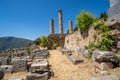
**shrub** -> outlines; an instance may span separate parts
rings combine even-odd
[[[93,42],[89,42],[88,46],[87,47],[89,52],[90,58],[92,55],[92,51],[94,51],[95,47],[95,43]]]
[[[96,18],[91,14],[87,12],[83,11],[80,13],[81,14],[77,16],[77,23],[76,21],[78,28],[79,28],[81,32],[87,31],[92,23],[96,21]]]
[[[38,38],[34,41],[34,44],[39,45],[40,45],[41,40],[42,39]]]
[[[111,30],[106,26],[105,25],[103,21],[98,21],[94,23],[93,26],[94,28],[99,30],[104,33],[105,32],[107,32]]]
[[[104,19],[105,22],[108,18],[108,14],[105,12],[104,12],[100,14],[100,19]]]
[[[46,36],[42,36],[41,39],[40,46],[45,47],[47,47],[48,46],[47,41],[47,37]]]
[[[105,33],[104,35],[103,33],[102,39],[100,39],[97,43],[97,45],[98,49],[103,50],[109,50],[114,43],[114,40],[112,40],[112,36],[107,33]]]
[[[56,49],[58,46],[58,44],[56,43],[53,44],[53,49]]]

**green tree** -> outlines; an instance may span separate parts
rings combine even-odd
[[[42,38],[38,38],[33,42],[35,43],[33,44],[40,45],[41,39]]]
[[[91,25],[92,23],[96,21],[96,18],[91,14],[87,12],[83,11],[80,13],[81,14],[77,16],[77,22],[76,20],[77,25],[81,32],[87,31]]]
[[[47,37],[46,36],[42,36],[41,39],[40,46],[45,47],[47,47],[48,46],[47,41]]]
[[[75,27],[73,30],[74,32],[77,31],[78,31],[78,27]]]
[[[100,15],[100,19],[104,19],[105,22],[108,18],[108,14],[106,12],[102,12]]]

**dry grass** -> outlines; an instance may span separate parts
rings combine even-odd
[[[50,53],[51,55],[49,59],[49,64],[50,62],[51,68],[52,68],[54,73],[54,77],[53,77],[49,80],[88,80],[88,78],[90,78],[92,76],[101,76],[100,73],[101,72],[99,72],[95,74],[94,72],[94,68],[93,65],[94,67],[94,62],[90,59],[84,58],[83,56],[75,54],[76,55],[82,59],[84,60],[84,62],[76,65],[72,64],[72,62],[65,56],[67,55],[62,55],[62,53],[56,50],[51,50]],[[15,78],[19,77],[25,79],[26,77],[26,72],[20,72],[18,73],[10,74],[6,74],[4,78],[5,80],[11,78]],[[109,70],[111,74],[114,74],[120,76],[120,68],[117,68]]]
[[[5,80],[12,78],[21,78],[25,80],[26,78],[26,76],[27,72],[16,72],[18,73],[9,74],[5,74],[4,79]]]
[[[64,55],[61,54],[61,52],[54,50],[52,51],[50,51],[51,57],[49,60],[49,62],[52,66],[53,71],[55,74],[55,76],[49,80],[86,80],[90,77],[93,76],[97,76],[100,74],[95,74],[94,71],[93,63],[92,60],[84,58],[85,57],[80,56],[80,58],[84,60],[84,62],[76,65],[72,64],[70,60]]]

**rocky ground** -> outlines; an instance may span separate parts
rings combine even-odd
[[[91,77],[94,76],[101,76],[100,71],[97,72],[99,73],[94,73],[94,69],[93,65],[94,67],[94,62],[90,59],[85,58],[82,56],[75,53],[75,55],[76,55],[85,61],[81,63],[76,65],[72,64],[70,60],[65,56],[67,55],[61,55],[63,54],[59,51],[55,50],[51,50],[50,53],[51,54],[49,60],[49,64],[50,62],[51,68],[52,68],[54,73],[54,77],[53,77],[49,80],[86,80]],[[4,79],[15,78],[20,77],[24,79],[26,78],[26,72],[18,72],[20,73],[6,74],[4,78]],[[120,76],[120,68],[117,68],[109,70],[110,73],[113,74]]]

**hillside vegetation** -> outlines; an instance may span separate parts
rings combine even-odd
[[[0,51],[7,50],[5,49],[12,48],[20,48],[28,45],[34,41],[26,39],[21,38],[11,37],[0,37]]]

